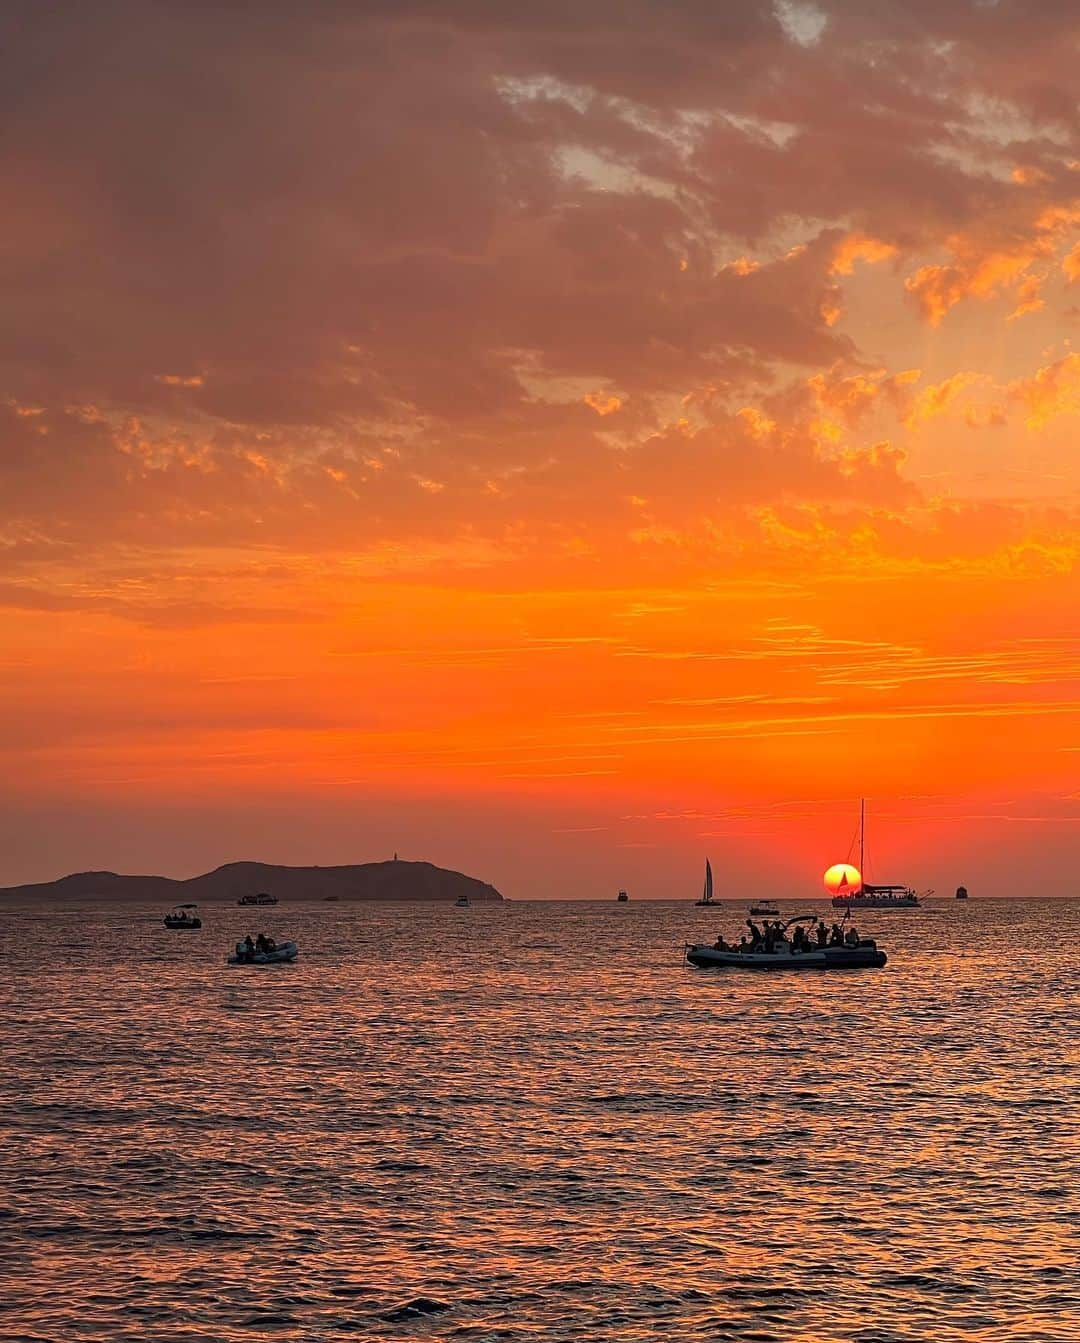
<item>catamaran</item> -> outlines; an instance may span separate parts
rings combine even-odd
[[[703,892],[701,898],[696,901],[696,906],[711,906],[715,904],[713,882],[713,878],[710,861],[706,858]]]
[[[914,889],[901,884],[870,884],[863,879],[865,856],[865,799],[860,800],[859,848],[860,858],[857,876],[857,881],[851,881],[848,875],[850,871],[844,864],[844,878],[830,902],[834,908],[853,909],[895,909],[920,908],[920,901]]]

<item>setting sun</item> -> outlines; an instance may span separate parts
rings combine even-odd
[[[840,894],[845,895],[855,893],[862,888],[862,879],[859,870],[852,865],[845,863],[832,865],[824,874],[824,885],[827,892],[833,896]]]

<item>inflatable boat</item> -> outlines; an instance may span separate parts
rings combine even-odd
[[[277,946],[271,951],[262,951],[248,952],[242,943],[238,943],[235,952],[227,958],[227,965],[263,965],[289,963],[295,960],[298,953],[298,945],[291,940]]]
[[[686,958],[688,963],[699,968],[727,967],[748,970],[811,971],[884,967],[887,962],[886,953],[878,949],[872,939],[862,939],[855,945],[816,947],[802,951],[793,950],[789,943],[783,943],[771,952],[760,951],[750,952],[718,950],[711,944],[687,945]]]

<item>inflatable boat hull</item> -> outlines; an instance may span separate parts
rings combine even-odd
[[[168,929],[177,931],[190,930],[200,930],[202,926],[201,920],[187,921],[179,921],[170,919],[167,917],[163,920],[164,926]]]
[[[687,962],[699,968],[727,967],[748,970],[811,971],[863,968],[881,968],[887,963],[887,956],[870,941],[855,946],[816,948],[807,952],[793,953],[787,947],[772,953],[748,953],[719,951],[709,944],[688,946],[686,956]]]
[[[252,965],[256,966],[289,963],[295,960],[298,953],[298,948],[295,942],[289,941],[278,946],[273,952],[257,952],[252,955],[241,958],[235,954],[228,957],[226,962],[230,965],[248,966]]]

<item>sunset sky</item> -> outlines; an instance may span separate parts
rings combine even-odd
[[[839,2],[385,0],[102,0],[89,4],[10,0],[0,21],[0,275],[0,885],[93,868],[189,875],[234,858],[330,864],[402,855],[464,869],[515,897],[693,897],[708,854],[720,894],[817,892],[825,865],[846,858],[863,793],[872,815],[870,878],[984,895],[1075,894],[1080,847],[1080,15],[1073,0],[843,0]]]

